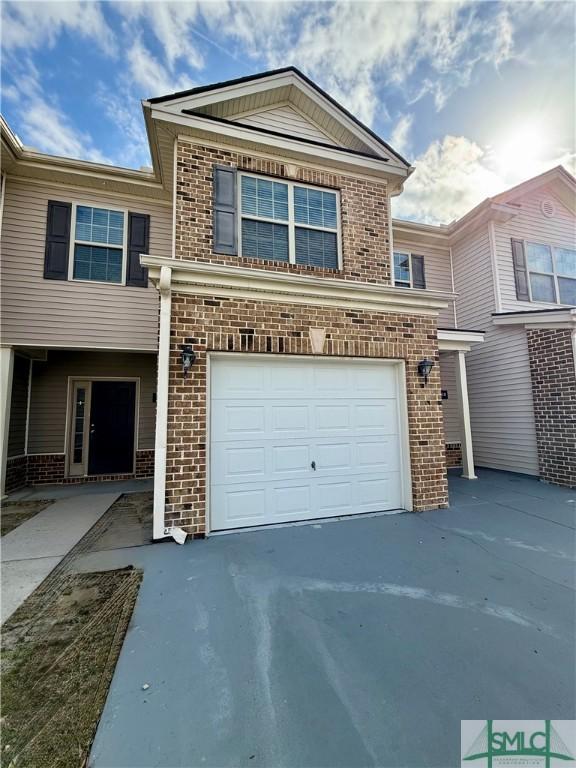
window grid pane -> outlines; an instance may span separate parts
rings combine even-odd
[[[327,192],[296,186],[294,189],[294,213],[296,223],[305,224],[312,226],[333,229],[337,229],[337,215],[336,194],[332,192]]]
[[[553,273],[553,268],[551,250],[548,246],[530,243],[526,244],[527,261],[528,267],[530,271],[545,273]]]
[[[556,303],[556,297],[555,293],[554,280],[553,276],[533,273],[530,273],[530,281],[532,297],[532,301],[540,301],[550,303]]]
[[[338,265],[337,238],[335,233],[318,230],[305,229],[300,227],[296,227],[295,232],[295,245],[296,249],[295,258],[297,264],[303,264],[330,269],[336,269]]]
[[[409,254],[394,253],[394,278],[396,283],[404,283],[409,286],[410,284],[410,275]]]
[[[118,283],[122,282],[122,250],[96,246],[76,245],[74,252],[74,263],[73,278],[81,280],[93,280],[105,282]]]
[[[243,214],[284,221],[288,221],[288,185],[265,179],[259,179],[247,176],[241,176],[241,206]]]
[[[242,255],[247,257],[288,262],[289,258],[288,245],[288,226],[247,219],[242,219]]]
[[[555,248],[554,251],[555,265],[557,274],[570,277],[576,277],[576,251],[571,249],[559,248]]]
[[[576,279],[574,279],[559,277],[558,280],[559,296],[561,304],[566,304],[576,306]]]
[[[75,239],[90,242],[94,242],[112,245],[123,245],[124,216],[122,212],[84,206],[77,206],[76,213],[76,220]]]

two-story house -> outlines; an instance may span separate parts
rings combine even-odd
[[[485,342],[472,348],[467,358],[471,428],[477,465],[538,476],[549,482],[576,488],[576,180],[560,166],[483,202],[459,220],[446,227],[429,227],[410,222],[394,221],[395,248],[400,247],[400,239],[410,242],[420,237],[419,251],[428,260],[440,247],[451,266],[453,285],[456,296],[454,321],[459,326],[485,331]],[[447,441],[457,446],[461,432],[459,421],[447,400],[444,416]],[[440,367],[445,391],[455,391],[451,361],[444,360]]]
[[[474,304],[464,285],[469,271],[483,266],[464,262],[451,230],[391,221],[390,198],[400,193],[412,168],[398,153],[293,67],[144,101],[143,106],[154,169],[135,171],[46,156],[23,147],[6,126],[2,138],[2,462],[7,489],[26,483],[67,482],[155,475],[154,536],[159,539],[177,526],[197,535],[230,528],[395,509],[423,510],[447,505],[446,464],[462,464],[465,477],[475,477],[465,360],[481,347],[489,329],[454,303],[455,294]],[[462,219],[462,231],[477,232]]]

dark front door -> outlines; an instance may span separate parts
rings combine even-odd
[[[135,409],[136,391],[136,383],[116,381],[93,381],[91,391],[88,475],[127,473],[131,473],[134,469]]]

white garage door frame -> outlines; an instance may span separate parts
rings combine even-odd
[[[212,364],[216,359],[238,360],[242,359],[278,360],[298,360],[319,363],[335,363],[340,362],[348,364],[368,365],[392,367],[395,373],[398,402],[401,486],[402,498],[402,510],[413,511],[408,411],[406,387],[406,368],[404,359],[383,359],[337,356],[289,355],[272,353],[234,352],[208,352],[206,367],[206,438],[205,451],[206,459],[205,482],[205,503],[206,535],[221,535],[223,531],[212,531],[210,501],[211,503],[211,416],[212,396],[211,392]],[[254,526],[234,530],[250,530],[258,526]],[[278,523],[277,525],[289,525],[292,523]],[[270,527],[276,524],[272,523],[264,527]]]

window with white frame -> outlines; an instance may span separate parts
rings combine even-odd
[[[74,206],[72,229],[74,234],[73,241],[72,278],[78,280],[82,280],[115,283],[123,283],[123,276],[126,230],[125,211],[99,208],[80,204]]]
[[[334,269],[339,267],[340,240],[338,192],[306,186],[291,182],[281,181],[245,174],[240,176],[240,238],[241,256]]]
[[[571,305],[576,305],[576,250],[526,242],[526,260],[529,277],[529,285],[531,300],[537,302],[555,303]]]
[[[400,287],[411,287],[412,284],[411,279],[411,259],[409,253],[394,252],[394,285]]]

